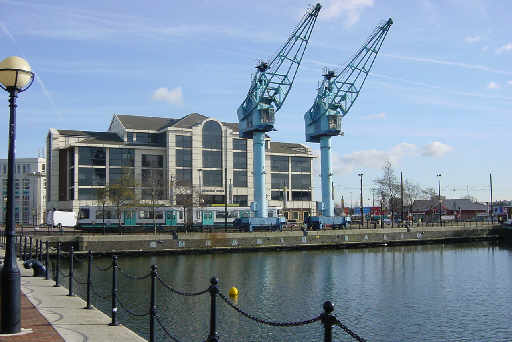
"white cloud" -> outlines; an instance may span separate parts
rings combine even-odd
[[[453,150],[453,147],[437,141],[435,141],[419,148],[417,145],[404,142],[394,146],[388,150],[381,150],[373,149],[369,150],[357,151],[347,154],[341,156],[334,152],[331,156],[331,163],[334,174],[346,174],[359,169],[380,169],[387,160],[394,164],[398,164],[404,157],[441,157]],[[319,158],[320,152],[315,149],[314,153],[318,158],[314,158],[314,173],[319,175],[321,159]]]
[[[171,104],[178,105],[183,105],[184,101],[183,102],[183,97],[182,88],[180,87],[175,88],[170,90],[167,88],[162,88],[164,87],[160,88],[159,88],[153,92],[152,99],[154,100],[158,100],[165,101]]]
[[[324,7],[320,13],[320,17],[328,20],[337,18],[341,16],[345,16],[345,26],[349,27],[359,21],[361,13],[365,8],[374,6],[374,0],[329,0],[324,6]]]
[[[386,118],[386,114],[385,112],[381,112],[381,113],[367,115],[362,117],[362,119],[367,120],[375,120],[384,119]]]
[[[491,81],[487,86],[488,89],[496,89],[500,88],[499,84],[493,81]]]
[[[441,157],[445,155],[447,153],[453,150],[453,147],[435,140],[434,142],[433,142],[422,147],[422,151],[421,154],[422,156],[431,157]]]
[[[508,80],[510,81],[507,81],[507,84],[511,86],[512,86],[512,80]]]
[[[510,42],[506,44],[497,49],[496,52],[497,53],[499,54],[504,52],[511,51],[512,49],[512,42]]]
[[[479,36],[469,36],[465,37],[464,41],[469,44],[475,43],[481,41],[481,37]]]

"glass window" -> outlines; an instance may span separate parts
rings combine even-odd
[[[271,170],[273,171],[284,172],[288,172],[289,170],[288,161],[288,157],[286,156],[271,156]]]
[[[292,172],[311,172],[311,167],[310,158],[304,157],[291,157],[291,166]]]
[[[75,169],[74,168],[70,168],[68,171],[68,186],[73,187],[74,185],[74,178],[75,172],[74,174]]]
[[[222,204],[226,203],[224,202],[225,200],[224,195],[204,195],[202,196],[203,202],[203,204],[207,205],[216,204]]]
[[[80,167],[79,169],[78,178],[79,176],[78,182],[80,186],[101,186],[105,184],[106,179],[105,168],[84,168]]]
[[[288,174],[282,174],[272,173],[271,176],[271,187],[274,189],[278,188],[280,189],[284,187],[284,186],[288,187]]]
[[[243,151],[247,151],[247,140],[245,139],[233,139],[233,150]]]
[[[132,169],[122,168],[109,168],[109,184],[119,184],[123,176],[129,179],[133,179],[134,175],[134,174]]]
[[[161,155],[153,155],[143,154],[142,157],[142,167],[159,168],[163,168],[163,156]]]
[[[292,191],[292,200],[295,201],[310,201],[311,199],[311,192],[307,191]]]
[[[192,195],[190,194],[177,194],[176,197],[176,205],[182,205],[186,206],[191,204],[192,202]],[[182,219],[182,211],[180,211],[180,219]]]
[[[96,219],[114,219],[116,218],[114,214],[113,210],[109,209],[104,209],[106,210],[100,209],[98,209],[96,213]]]
[[[176,169],[176,184],[179,185],[191,185],[192,183],[192,170],[190,169]]]
[[[96,200],[96,189],[92,188],[79,188],[78,193],[78,199],[81,200]]]
[[[247,153],[245,152],[233,152],[233,168],[236,169],[247,169]]]
[[[117,166],[134,167],[135,151],[132,149],[110,148],[109,155],[109,165],[112,166]]]
[[[163,170],[147,169],[143,169],[141,170],[142,178],[142,186],[145,187],[163,187],[164,183],[164,177]]]
[[[176,149],[176,166],[179,167],[192,167],[192,150],[190,149]]]
[[[282,191],[272,191],[271,194],[271,199],[273,200],[277,200],[282,201],[284,198],[283,194],[285,193]],[[288,195],[287,193],[287,197],[289,197]]]
[[[222,170],[204,170],[203,173],[203,185],[206,186],[214,186],[219,187],[223,186],[223,179]]]
[[[176,147],[188,148],[192,148],[192,138],[193,137],[189,136],[176,135]]]
[[[99,147],[79,147],[79,165],[106,166],[106,149]]]
[[[75,156],[74,149],[75,148],[71,148],[69,149],[68,166],[70,167],[74,167]]]
[[[246,187],[248,186],[247,181],[247,172],[245,171],[234,171],[233,174],[233,186],[236,187]]]
[[[135,138],[135,144],[146,145],[165,146],[166,138],[166,134],[165,132],[163,133],[136,133]]]
[[[133,143],[134,134],[132,132],[128,132],[127,135],[127,142],[129,143]]]
[[[291,178],[292,188],[295,189],[307,189],[311,187],[311,176],[307,174],[303,175],[299,174],[292,174]]]
[[[90,209],[88,208],[80,208],[79,211],[78,215],[79,219],[89,219],[90,215]]]
[[[139,218],[142,219],[153,219],[153,210],[149,209],[150,210],[143,210],[139,211]],[[158,219],[163,219],[163,212],[161,211],[155,211],[155,218]]]
[[[203,167],[208,168],[222,168],[222,152],[220,151],[215,151],[203,150]]]
[[[141,197],[142,195],[142,200],[162,200],[164,199],[164,195],[163,188],[144,188],[143,187]]]
[[[202,144],[203,148],[214,149],[222,149],[222,133],[221,126],[216,122],[211,120],[206,122],[203,126],[202,133]]]
[[[240,207],[247,207],[248,205],[248,196],[246,195],[234,195],[233,198],[233,203],[238,204],[239,204]],[[242,218],[242,215],[241,216]]]

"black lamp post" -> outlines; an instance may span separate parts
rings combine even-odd
[[[21,332],[21,292],[20,271],[17,265],[16,256],[16,236],[14,182],[15,150],[16,112],[16,100],[17,94],[24,91],[30,87],[34,79],[34,75],[31,71],[30,65],[22,58],[13,56],[5,59],[0,63],[0,87],[9,93],[10,120],[9,125],[8,162],[7,198],[6,223],[5,229],[6,235],[6,246],[4,264],[1,274],[1,332],[5,334],[15,334]]]
[[[364,223],[363,203],[362,187],[363,185],[363,173],[359,173],[358,175],[360,178],[360,201],[361,219],[361,227],[363,227]]]
[[[438,177],[438,181],[439,203],[439,222],[442,227],[442,218],[441,220],[442,212],[441,196],[440,191],[440,183],[441,175],[440,173],[436,175]]]

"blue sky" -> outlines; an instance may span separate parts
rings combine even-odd
[[[359,192],[359,172],[364,171],[365,199],[372,198],[367,185],[380,174],[384,160],[390,160],[397,172],[403,171],[405,179],[426,186],[437,186],[436,173],[442,173],[441,192],[451,198],[471,195],[485,201],[489,199],[489,172],[494,176],[494,199],[512,199],[512,187],[509,177],[512,162],[508,155],[512,94],[512,39],[509,28],[512,5],[511,1],[449,0],[440,1],[364,0],[330,0],[322,2],[323,7],[294,85],[285,103],[276,116],[276,132],[271,133],[273,140],[305,143],[303,114],[313,103],[324,66],[335,67],[346,62],[380,21],[392,17],[394,22],[362,92],[343,122],[344,135],[332,139],[336,201],[344,194],[345,201],[356,200]],[[106,130],[114,113],[154,116],[178,117],[195,112],[236,123],[236,110],[246,95],[254,67],[259,60],[271,57],[288,36],[310,3],[298,0],[246,1],[153,1],[149,3],[142,1],[28,1],[0,0],[0,59],[12,55],[21,55],[27,59],[39,77],[33,86],[18,98],[17,157],[35,157],[43,145],[49,127],[60,129]],[[0,157],[7,156],[8,107],[5,93],[5,124],[0,134],[5,144]]]

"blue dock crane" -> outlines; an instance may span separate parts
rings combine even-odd
[[[254,217],[261,220],[251,220],[254,222],[258,221],[262,225],[272,225],[272,220],[267,220],[267,207],[265,185],[265,145],[264,141],[265,133],[274,130],[275,114],[282,106],[291,88],[295,78],[321,7],[320,3],[308,10],[285,43],[274,57],[268,62],[263,61],[256,66],[256,72],[253,77],[249,91],[245,99],[238,109],[237,114],[239,122],[239,133],[240,137],[253,139],[253,146],[254,204],[253,209],[255,213]]]
[[[321,229],[324,225],[329,224],[335,227],[344,225],[344,218],[334,216],[334,208],[332,195],[331,146],[330,139],[334,136],[343,135],[341,124],[342,118],[346,116],[359,95],[361,90],[392,24],[393,20],[391,18],[377,26],[370,36],[349,62],[344,66],[342,71],[337,74],[332,70],[326,70],[313,105],[304,115],[306,142],[321,143],[322,214],[315,217],[310,217],[310,224],[315,228]]]

